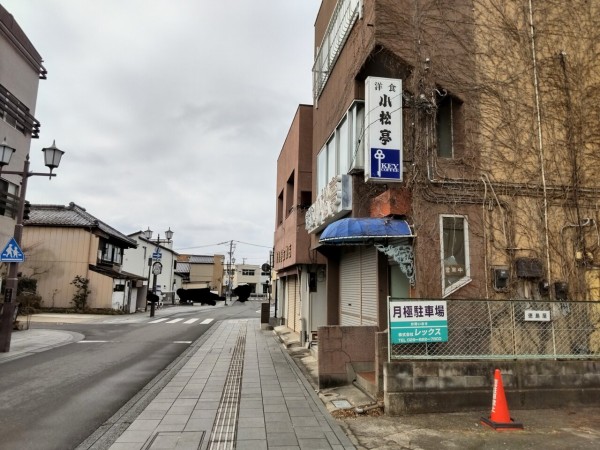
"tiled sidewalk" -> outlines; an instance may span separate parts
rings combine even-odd
[[[317,397],[309,383],[285,351],[273,332],[261,330],[259,319],[245,320],[229,320],[219,323],[218,327],[175,376],[110,448],[110,450],[213,449],[291,450],[296,449],[355,449],[351,443]]]

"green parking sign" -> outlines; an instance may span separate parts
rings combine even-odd
[[[389,301],[389,318],[390,344],[403,344],[437,342],[448,342],[447,307],[446,301],[416,300],[405,301]]]

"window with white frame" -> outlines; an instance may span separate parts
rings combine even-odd
[[[469,248],[468,229],[468,221],[466,216],[454,215],[442,215],[440,218],[440,237],[441,249],[442,283],[443,295],[446,296],[457,290],[471,281],[470,276]]]
[[[122,253],[123,249],[112,244],[107,242],[102,242],[99,251],[99,258],[102,263],[122,264]]]
[[[255,270],[253,269],[242,269],[242,275],[245,276],[254,276],[255,274]]]
[[[320,193],[332,179],[338,175],[349,173],[351,170],[363,168],[362,156],[362,145],[364,130],[364,102],[360,101],[355,101],[344,115],[342,119],[330,137],[317,156],[317,193]]]

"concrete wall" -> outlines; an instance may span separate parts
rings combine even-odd
[[[360,371],[373,370],[375,358],[375,339],[378,328],[374,326],[327,326],[318,328],[318,336],[319,356],[318,361],[319,389],[349,384],[354,378],[354,371]]]
[[[492,394],[495,368],[500,370],[509,409],[531,409],[563,407],[567,406],[596,405],[600,402],[600,361],[590,361],[522,360],[516,361],[490,360],[488,361],[397,361],[384,364],[384,398],[386,415],[398,415],[416,413],[470,411],[490,411],[492,404]]]

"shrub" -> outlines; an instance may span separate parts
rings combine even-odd
[[[87,308],[87,303],[88,297],[91,292],[88,288],[90,279],[76,275],[70,284],[74,285],[76,289],[71,303],[74,305],[76,311],[85,311]]]
[[[18,296],[24,293],[31,293],[35,294],[37,291],[37,280],[33,278],[23,276],[23,277],[18,278],[17,291],[17,296]]]
[[[19,304],[20,314],[27,315],[34,313],[41,308],[41,304],[42,300],[41,296],[37,295],[37,279],[26,277],[20,277],[18,280],[17,291],[17,295],[16,299]]]

